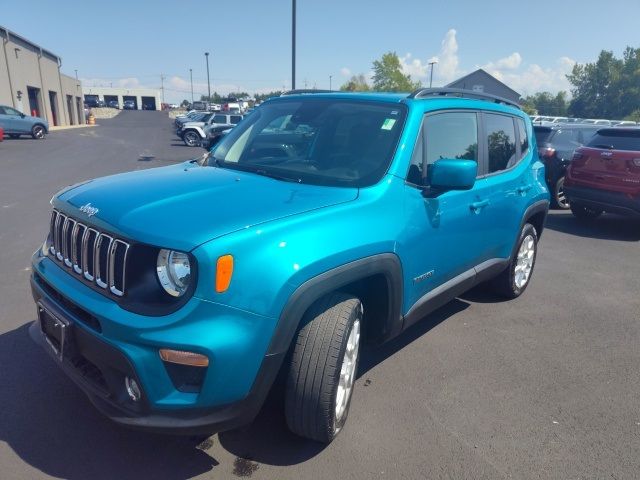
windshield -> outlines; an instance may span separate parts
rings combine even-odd
[[[332,98],[305,98],[266,103],[240,123],[214,148],[210,164],[247,171],[289,181],[321,185],[361,187],[371,185],[379,181],[386,171],[396,148],[406,114],[406,107],[401,104],[370,103]]]
[[[597,132],[597,134],[592,137],[587,146],[595,148],[631,151],[640,151],[640,130],[633,129],[621,130],[602,129]]]

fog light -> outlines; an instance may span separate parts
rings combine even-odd
[[[136,381],[128,376],[125,379],[125,386],[128,394],[132,401],[136,402],[140,400],[141,396],[141,391]]]

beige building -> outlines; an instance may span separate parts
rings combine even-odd
[[[92,87],[84,85],[82,89],[85,101],[97,100],[104,101],[107,106],[112,102],[118,102],[118,108],[122,109],[124,102],[128,100],[134,103],[135,109],[140,110],[161,110],[161,92],[155,89],[143,88],[105,87]]]
[[[50,126],[81,124],[85,123],[81,83],[74,78],[60,73],[63,59],[0,25],[0,39],[2,43],[0,50],[0,104],[11,106],[26,114],[38,116],[46,119]]]

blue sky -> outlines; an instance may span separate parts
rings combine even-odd
[[[328,88],[331,74],[334,89],[346,81],[350,74],[370,74],[372,62],[388,51],[396,51],[401,58],[406,72],[428,83],[428,60],[437,57],[433,85],[442,85],[481,66],[523,94],[544,90],[558,91],[569,87],[564,76],[575,63],[593,62],[601,49],[612,50],[619,56],[628,44],[640,48],[640,0],[540,0],[536,2],[493,0],[477,1],[381,0],[298,0],[297,87]],[[224,93],[233,90],[258,92],[291,87],[291,0],[239,0],[223,2],[186,0],[124,1],[31,0],[19,9],[15,0],[0,0],[0,24],[63,57],[62,72],[73,75],[76,68],[85,85],[160,86],[160,74],[165,74],[165,101],[176,102],[189,96],[189,68],[193,68],[194,88],[196,93],[207,93],[204,51],[210,51],[212,89]]]

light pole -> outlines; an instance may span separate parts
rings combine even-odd
[[[76,68],[75,73],[76,80],[78,80],[78,71]]]
[[[329,89],[331,92],[332,88],[332,75],[329,76],[330,83],[329,87],[330,87]]]
[[[192,70],[190,67],[190,79],[191,89],[191,93],[192,105],[194,101],[193,87],[193,83]]]
[[[296,0],[292,0],[292,90],[295,90],[296,86],[295,85],[295,75],[296,69],[295,65],[296,57]]]
[[[205,52],[206,62],[207,72],[208,92],[208,101],[211,101],[211,90],[210,85],[209,66],[209,52]]]
[[[429,88],[432,88],[432,84],[433,74],[434,65],[438,63],[438,62],[439,61],[435,60],[428,63],[428,64],[430,67],[430,81]]]

